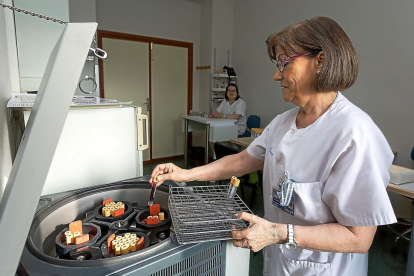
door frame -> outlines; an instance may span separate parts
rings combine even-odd
[[[188,76],[187,81],[187,115],[192,108],[193,82],[193,43],[181,41],[150,37],[131,34],[109,31],[97,29],[97,39],[98,47],[102,49],[102,39],[106,38],[133,41],[155,44],[187,48],[188,52],[188,57],[187,72]],[[169,159],[176,159],[183,158],[184,155],[180,155],[153,159],[152,156],[152,112],[153,110],[152,105],[151,62],[151,46],[148,47],[149,53],[149,97],[150,101],[149,138],[151,142],[150,151],[150,160],[144,162],[144,164],[150,163],[156,161],[161,161]],[[103,60],[98,59],[99,71],[99,77],[100,97],[104,99],[104,83],[103,64]]]

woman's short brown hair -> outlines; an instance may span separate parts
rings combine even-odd
[[[225,100],[228,101],[229,101],[229,99],[227,93],[230,86],[232,86],[236,88],[236,91],[237,95],[235,100],[237,100],[242,97],[239,96],[239,92],[238,87],[235,83],[229,83],[226,88],[225,96]]]
[[[314,57],[322,50],[325,56],[322,67],[317,80],[316,89],[322,92],[344,90],[352,86],[357,78],[359,69],[358,58],[357,54],[349,38],[341,27],[333,19],[326,17],[315,17],[290,26],[279,32],[269,36],[266,41],[268,55],[274,63],[277,59],[276,47],[279,46],[284,50],[287,55],[310,53],[307,57]]]

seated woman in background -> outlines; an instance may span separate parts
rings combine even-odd
[[[246,129],[246,103],[239,95],[238,88],[236,84],[230,83],[226,89],[225,100],[223,100],[216,110],[208,116],[211,118],[235,119],[237,120],[236,124],[238,125],[238,135],[242,135]]]

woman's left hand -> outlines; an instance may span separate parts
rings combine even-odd
[[[244,230],[240,231],[232,231],[233,243],[234,246],[239,247],[248,248],[255,252],[259,251],[264,247],[271,244],[276,243],[281,243],[280,237],[279,224],[273,223],[254,215],[244,212],[243,212],[236,215],[237,218],[241,218],[251,223],[248,228]]]

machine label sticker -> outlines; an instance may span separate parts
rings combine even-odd
[[[272,198],[272,204],[283,211],[292,216],[294,216],[294,208],[295,202],[294,204],[295,199],[293,195],[288,205],[286,206],[282,206],[280,203],[280,199],[278,195],[279,189],[278,191],[277,187],[273,187]]]

